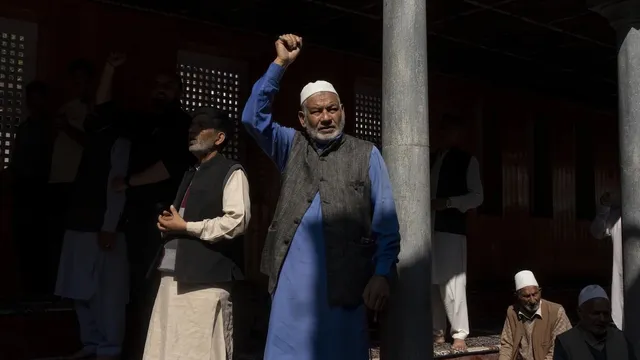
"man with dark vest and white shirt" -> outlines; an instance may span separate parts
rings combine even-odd
[[[561,305],[542,299],[542,292],[532,271],[524,270],[515,274],[516,296],[516,303],[508,308],[506,318],[501,336],[499,360],[552,360],[554,351],[553,347],[556,337],[572,327],[564,309]]]
[[[481,205],[483,201],[483,191],[477,159],[460,147],[463,143],[463,125],[458,117],[444,117],[441,131],[439,135],[442,142],[442,148],[431,156],[431,180],[433,223],[433,255],[432,299],[434,339],[436,343],[444,343],[447,318],[451,324],[452,346],[454,351],[466,351],[465,339],[469,334],[469,326],[466,295],[466,259],[467,255],[466,238],[466,212]]]
[[[393,273],[400,246],[399,226],[388,173],[380,153],[373,144],[344,134],[345,117],[344,108],[334,87],[324,80],[307,84],[301,91],[298,119],[304,131],[298,131],[278,124],[271,119],[273,102],[286,69],[299,55],[302,44],[301,37],[289,34],[279,37],[275,44],[277,56],[261,79],[256,82],[243,113],[242,120],[248,132],[275,163],[282,176],[280,197],[265,243],[261,266],[263,273],[269,276],[269,290],[273,297],[264,360],[303,360],[320,359],[343,360],[369,360],[368,328],[365,305],[375,311],[382,310],[389,295],[388,277]]]
[[[589,285],[583,289],[579,295],[578,310],[580,321],[576,327],[558,336],[556,340],[553,360],[637,360],[637,352],[633,347],[639,344],[632,344],[625,336],[623,332],[616,327],[611,318],[611,305],[608,297],[604,289],[597,285]]]
[[[159,266],[162,276],[149,326],[143,360],[175,360],[184,359],[233,360],[233,329],[231,289],[234,281],[243,279],[243,236],[250,219],[249,185],[244,170],[240,164],[225,157],[220,153],[227,141],[227,134],[232,134],[234,122],[227,113],[211,108],[201,108],[194,113],[190,131],[190,150],[198,159],[197,165],[186,172],[179,188],[173,205],[158,218],[158,228],[164,235],[164,252]]]
[[[95,358],[99,360],[120,360],[125,332],[126,306],[129,301],[129,269],[127,247],[125,240],[123,214],[127,194],[114,191],[109,184],[114,178],[127,175],[130,163],[131,135],[131,123],[124,118],[110,116],[111,87],[109,82],[101,81],[96,93],[95,111],[83,124],[86,141],[69,201],[68,211],[55,291],[56,295],[74,300],[83,348],[68,358],[71,359]],[[105,66],[104,74],[109,69]]]

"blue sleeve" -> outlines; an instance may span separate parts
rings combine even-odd
[[[109,175],[109,180],[107,184],[107,204],[103,222],[102,231],[109,232],[116,232],[117,227],[124,209],[126,198],[125,192],[116,192],[112,190],[110,185],[113,178],[126,176],[128,168],[130,148],[130,142],[123,138],[118,138],[112,147],[111,154],[111,167]]]
[[[371,198],[373,210],[372,225],[372,233],[377,245],[376,253],[374,258],[375,264],[375,275],[388,276],[393,266],[397,263],[400,249],[400,238],[398,218],[388,172],[383,159],[378,149],[374,147],[371,153],[369,168],[369,175],[371,183]]]
[[[295,130],[281,125],[272,120],[272,106],[275,95],[279,89],[279,83],[285,71],[285,68],[272,62],[265,74],[254,85],[250,96],[243,111],[242,117],[242,121],[247,131],[257,142],[262,149],[275,163],[281,172],[283,171],[287,162],[290,148],[295,134]]]

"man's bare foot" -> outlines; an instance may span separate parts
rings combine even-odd
[[[457,351],[459,351],[463,352],[467,350],[467,347],[465,341],[461,339],[454,339],[452,345],[452,350]]]
[[[437,344],[444,344],[446,341],[444,336],[440,335],[434,335],[434,343]]]

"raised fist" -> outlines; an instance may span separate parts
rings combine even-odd
[[[282,66],[287,66],[294,62],[300,52],[302,45],[302,38],[298,36],[291,34],[284,34],[286,35],[281,35],[275,43],[277,57],[275,61],[278,64]]]
[[[111,53],[108,58],[107,61],[108,64],[115,68],[121,66],[126,60],[126,54],[115,52],[117,53]]]

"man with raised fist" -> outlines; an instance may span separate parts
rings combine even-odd
[[[260,269],[269,277],[269,289],[273,298],[265,355],[265,360],[309,360],[313,359],[352,360],[369,359],[366,306],[377,312],[384,309],[390,292],[389,281],[395,267],[400,246],[399,226],[388,173],[379,151],[373,144],[344,134],[345,112],[339,96],[332,84],[321,80],[307,84],[301,91],[298,115],[301,131],[281,125],[272,119],[272,105],[284,73],[300,54],[303,38],[290,34],[279,36],[275,44],[277,56],[261,79],[256,82],[241,118],[247,130],[282,173],[280,198],[267,236]]]

